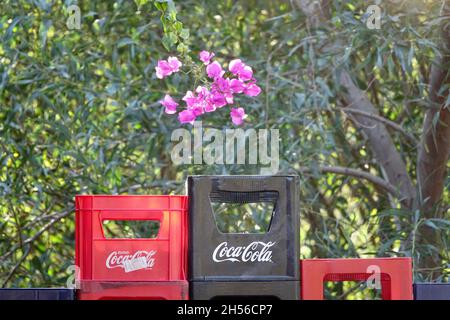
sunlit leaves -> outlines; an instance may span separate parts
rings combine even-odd
[[[311,173],[301,173],[301,257],[385,256],[419,254],[440,250],[443,266],[449,263],[448,247],[448,219],[423,220],[421,215],[391,207],[390,198],[367,181],[340,175],[319,173],[318,167],[325,164],[353,167],[384,177],[363,136],[344,113],[335,108],[346,106],[339,98],[342,90],[338,85],[339,69],[345,66],[383,116],[402,125],[408,132],[420,136],[432,57],[439,52],[437,35],[439,1],[414,1],[415,5],[398,8],[387,1],[380,30],[368,30],[360,19],[368,4],[364,1],[333,1],[331,20],[315,30],[306,27],[304,14],[288,1],[158,1],[146,0],[124,1],[79,1],[82,14],[81,30],[68,30],[66,26],[67,14],[60,2],[3,0],[0,21],[0,256],[9,251],[12,246],[35,235],[56,214],[72,208],[74,195],[78,193],[141,194],[184,193],[184,179],[187,174],[258,174],[258,167],[245,165],[213,166],[199,165],[174,167],[170,157],[170,132],[179,126],[176,119],[163,116],[158,102],[165,92],[183,92],[190,88],[182,77],[173,76],[173,82],[157,81],[153,71],[157,61],[179,51],[187,59],[206,48],[223,57],[240,57],[253,66],[264,92],[257,98],[241,101],[249,116],[248,128],[276,128],[280,130],[280,163],[282,172],[296,173],[302,165],[311,168]],[[7,286],[64,286],[74,255],[74,219],[71,213],[34,242],[27,257]],[[447,239],[440,247],[413,247],[413,235],[420,235],[421,227],[431,228]],[[409,172],[414,176],[417,155],[416,149],[405,141],[402,136],[392,132],[393,141],[407,163]],[[6,275],[28,249],[26,245],[0,264],[0,279]],[[211,126],[222,128],[228,124],[228,117],[211,117]],[[448,180],[442,203],[449,203]]]

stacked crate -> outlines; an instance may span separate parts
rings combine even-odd
[[[119,196],[97,195],[83,195],[76,197],[76,264],[79,268],[79,282],[78,299],[85,300],[118,299],[153,299],[184,300],[188,298],[188,284],[186,276],[187,252],[187,196]],[[156,237],[148,238],[106,238],[103,222],[107,220],[115,220],[122,221],[129,220],[156,221],[160,224]]]
[[[380,287],[383,300],[412,300],[413,296],[412,287],[412,258],[368,258],[364,259],[356,258],[349,258],[345,259],[306,259],[300,261],[302,281],[302,299],[307,300],[324,300],[324,282],[359,281],[378,280]]]
[[[450,283],[415,283],[414,286],[414,300],[450,300]]]
[[[298,178],[294,176],[192,176],[188,178],[189,212],[189,268],[190,294],[192,299],[203,300],[241,297],[287,299],[299,299],[300,277],[298,267],[299,245]],[[212,203],[236,204],[263,203],[270,202],[273,206],[270,225],[267,231],[262,233],[227,233],[220,231],[213,210]]]
[[[75,296],[75,290],[71,289],[63,288],[10,288],[6,289],[0,289],[0,300],[74,300]]]

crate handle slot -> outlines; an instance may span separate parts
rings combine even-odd
[[[136,238],[151,239],[157,238],[160,228],[160,220],[112,220],[106,219],[102,221],[103,232],[106,239],[112,239],[123,238],[132,239]]]
[[[104,211],[99,211],[96,221],[93,227],[93,236],[98,239],[103,239],[111,241],[113,240],[128,239],[145,239],[149,240],[166,239],[169,233],[169,214],[170,210],[121,210],[117,211],[111,210],[106,210]],[[153,223],[158,223],[158,231],[156,236],[148,237],[108,237],[108,231],[104,227],[104,221],[139,221],[144,222],[153,221]]]
[[[270,229],[272,222],[278,197],[278,192],[272,191],[252,191],[248,192],[224,191],[218,191],[210,193],[210,202],[214,217],[216,228],[222,233],[237,233],[246,234],[251,233],[258,234],[267,233]]]
[[[246,192],[238,191],[228,191],[221,190],[215,191],[210,193],[210,202],[237,203],[244,203],[267,202],[271,202],[275,204],[278,199],[279,195],[277,191],[250,191]]]

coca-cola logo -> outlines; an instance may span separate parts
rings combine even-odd
[[[128,273],[128,269],[131,268],[130,265],[134,264],[134,268],[129,271],[133,271],[139,269],[151,269],[155,264],[155,258],[156,250],[147,251],[143,250],[138,250],[132,254],[130,251],[114,251],[110,253],[106,260],[106,266],[108,269],[119,268],[124,268]],[[145,263],[135,263],[145,260]]]
[[[223,242],[218,245],[215,249],[213,253],[212,257],[215,262],[222,262],[226,261],[237,262],[272,262],[272,251],[268,250],[277,242],[267,242],[255,241],[246,246],[228,246],[228,242]]]

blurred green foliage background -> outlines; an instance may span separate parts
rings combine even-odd
[[[404,161],[412,181],[416,185],[417,143],[421,137],[432,61],[439,52],[442,1],[382,1],[382,28],[370,31],[363,20],[368,1],[331,1],[331,19],[314,29],[307,21],[308,16],[295,1],[201,1],[96,1],[2,0],[0,4],[0,285],[6,287],[33,287],[64,286],[71,273],[67,268],[74,263],[74,195],[79,193],[132,194],[184,194],[184,179],[189,174],[256,174],[260,168],[250,165],[186,165],[175,167],[170,158],[171,132],[180,126],[175,116],[166,116],[158,102],[167,91],[177,98],[190,88],[189,76],[180,73],[162,81],[156,78],[154,68],[157,61],[171,55],[196,59],[199,50],[213,50],[221,63],[239,57],[252,66],[263,92],[259,97],[240,100],[249,115],[244,128],[276,128],[280,130],[280,172],[301,174],[301,257],[336,257],[414,256],[416,280],[449,280],[449,175],[445,177],[442,197],[428,214],[419,207],[404,207],[396,198],[366,179],[344,174],[325,172],[318,169],[323,165],[354,168],[382,178],[384,173],[360,127],[344,112],[338,75],[343,66],[348,70],[359,89],[367,95],[382,117],[398,124],[410,136],[389,127],[393,143]],[[232,127],[228,112],[223,109],[203,118],[205,124],[219,128]],[[81,30],[69,30],[66,24],[69,14],[66,9],[73,3],[81,8]],[[436,236],[431,242],[419,241],[424,226]],[[436,257],[430,265],[420,262],[427,256]],[[341,286],[337,295],[342,296],[349,287]]]

